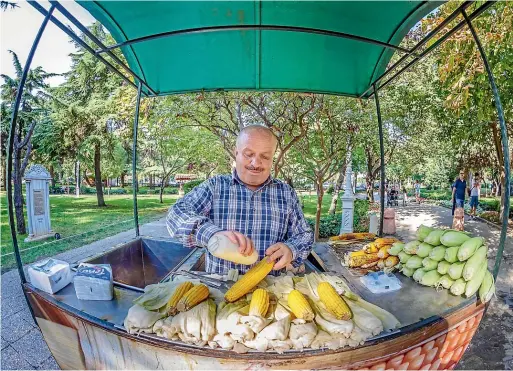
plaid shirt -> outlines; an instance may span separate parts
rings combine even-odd
[[[233,176],[225,175],[213,177],[195,188],[170,208],[166,221],[170,235],[182,241],[186,247],[206,247],[209,240],[215,233],[225,230],[237,231],[251,238],[261,260],[265,255],[265,250],[275,243],[283,242],[290,248],[293,254],[292,266],[297,267],[306,259],[310,252],[313,239],[313,233],[303,214],[295,191],[287,184],[270,177],[256,192],[247,188],[234,171]],[[243,274],[251,266],[236,264],[213,256],[206,250],[206,271],[210,273],[226,274],[229,269],[237,268]],[[273,275],[281,272],[273,271]]]

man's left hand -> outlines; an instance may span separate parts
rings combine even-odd
[[[269,256],[269,260],[276,262],[273,269],[276,270],[282,269],[292,262],[293,254],[291,250],[288,246],[283,243],[279,242],[271,246],[266,250],[265,255]]]

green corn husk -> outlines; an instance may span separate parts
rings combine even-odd
[[[409,259],[412,255],[409,254],[403,251],[401,251],[398,255],[399,258],[401,263],[405,264]]]
[[[422,258],[419,257],[415,255],[412,255],[408,260],[405,265],[408,268],[412,269],[416,269],[422,267]]]
[[[475,254],[470,257],[465,264],[465,268],[463,270],[463,277],[466,281],[470,281],[474,276],[481,266],[482,262],[487,260],[487,246],[483,245],[484,246],[479,247],[475,253]]]
[[[418,256],[423,258],[428,257],[430,253],[433,248],[434,247],[429,244],[424,242],[419,245],[419,246],[416,253]]]
[[[441,276],[436,270],[433,270],[426,272],[422,277],[420,284],[431,287],[436,285],[439,280],[440,280]]]
[[[424,240],[433,230],[433,228],[428,227],[424,225],[420,225],[417,231],[417,240],[420,241],[424,241]]]
[[[423,276],[426,272],[423,268],[419,268],[417,269],[416,269],[413,275],[413,280],[417,282],[420,282]]]
[[[471,280],[467,282],[465,290],[465,295],[466,297],[470,297],[476,293],[479,289],[484,279],[485,275],[487,271],[487,261],[484,261],[481,265],[478,271],[479,272],[476,272]]]
[[[430,257],[427,257],[423,259],[422,264],[425,271],[437,270],[438,262],[429,258]]]
[[[447,247],[460,246],[465,242],[471,238],[466,234],[466,233],[453,231],[449,231],[445,233],[444,233],[442,237],[440,238],[440,242],[445,246]]]
[[[455,281],[451,279],[449,275],[445,274],[447,275],[443,275],[439,280],[437,284],[437,286],[440,286],[446,289],[450,289],[453,284]]]
[[[418,248],[421,243],[420,241],[414,240],[414,241],[407,242],[403,248],[403,251],[409,254],[416,254]]]
[[[461,296],[465,291],[466,284],[464,280],[461,278],[457,279],[457,281],[456,279],[450,288],[451,295],[452,294],[456,296]]]
[[[441,244],[440,240],[443,235],[444,234],[448,231],[445,230],[437,229],[434,229],[424,240],[424,242],[429,244],[433,246],[437,246]]]
[[[452,264],[448,262],[444,260],[440,262],[439,261],[437,269],[438,273],[443,274],[441,275],[445,275],[447,274],[449,269],[451,265]]]
[[[488,271],[486,271],[483,281],[479,289],[479,297],[482,303],[484,303],[488,302],[492,298],[495,293],[495,285],[493,275]]]
[[[459,261],[465,261],[475,254],[474,253],[478,250],[476,249],[480,248],[485,242],[484,238],[480,237],[475,237],[468,240],[461,245],[458,251],[458,252],[457,256]]]
[[[450,263],[455,263],[458,259],[457,260],[457,255],[459,248],[459,246],[454,246],[446,249],[445,252],[444,259]]]
[[[403,249],[405,244],[401,242],[395,242],[388,250],[389,255],[396,256],[400,255],[399,254]]]
[[[411,269],[406,267],[407,266],[403,266],[402,271],[401,269],[401,273],[408,277],[412,277],[415,271],[415,269]]]
[[[446,248],[442,245],[434,247],[430,252],[429,257],[429,258],[438,262],[443,260],[445,255]]]
[[[453,263],[449,268],[448,273],[450,277],[454,280],[456,280],[462,277],[462,274],[465,263],[457,262],[458,263]]]

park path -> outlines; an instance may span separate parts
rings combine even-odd
[[[457,368],[462,369],[513,369],[513,295],[511,291],[513,284],[513,239],[508,237],[504,258],[497,284],[497,298],[494,298],[471,344]],[[1,290],[2,327],[1,332],[1,361],[0,370],[28,369],[35,370],[48,370],[59,369],[48,349],[39,330],[32,319],[22,293],[17,271],[13,270],[2,275]],[[397,208],[397,233],[402,240],[412,240],[419,225],[424,224],[430,226],[452,226],[452,218],[450,210],[433,205],[423,204]],[[135,230],[130,230],[79,248],[55,256],[55,257],[72,263],[100,253],[133,238]],[[499,230],[480,221],[466,221],[465,229],[472,233],[486,238],[490,246],[490,264],[493,264],[499,234]],[[141,234],[156,237],[168,237],[165,220],[161,220],[141,226]]]

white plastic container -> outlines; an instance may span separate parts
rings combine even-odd
[[[28,267],[28,274],[31,284],[37,288],[50,294],[53,294],[65,287],[71,282],[72,276],[69,264],[66,262],[50,258],[33,264]]]
[[[77,269],[74,280],[74,285],[76,293],[78,299],[83,300],[112,300],[113,296],[113,282],[112,269],[109,264],[101,264],[95,265],[93,264],[81,263]]]

